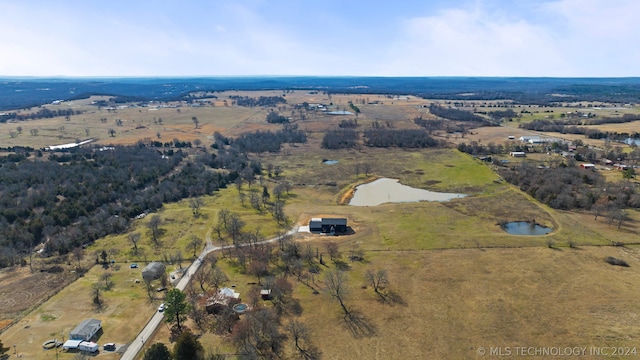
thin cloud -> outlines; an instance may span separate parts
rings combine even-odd
[[[438,15],[409,19],[405,22],[400,38],[390,51],[391,67],[382,71],[392,73],[404,69],[404,75],[412,74],[454,76],[458,75],[475,76],[525,76],[531,68],[546,69],[547,74],[565,66],[557,57],[544,56],[557,50],[549,35],[545,29],[522,20],[510,21],[498,18],[482,9],[454,9],[441,11]]]
[[[497,0],[475,0],[455,2],[435,2],[430,6],[419,6],[423,2],[406,3],[404,7],[380,6],[373,1],[365,10],[352,5],[347,12],[337,1],[322,6],[296,2],[274,7],[263,1],[213,2],[202,5],[197,2],[171,3],[134,2],[125,6],[120,0],[114,3],[72,2],[53,5],[35,1],[0,3],[3,20],[0,24],[0,75],[143,76],[236,75],[358,75],[381,76],[640,76],[640,49],[634,45],[640,35],[635,15],[640,13],[640,2],[629,0],[567,0],[510,2]]]

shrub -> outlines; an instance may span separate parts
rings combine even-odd
[[[630,267],[630,266],[626,261],[609,256],[605,258],[604,261],[611,265],[618,266],[626,267]]]

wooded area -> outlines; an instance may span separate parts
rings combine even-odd
[[[70,156],[70,161],[66,163],[51,161],[24,159],[17,162],[4,162],[0,168],[0,220],[0,266],[13,266],[25,253],[32,252],[35,245],[44,244],[45,253],[64,253],[111,233],[118,233],[126,229],[131,219],[141,214],[158,209],[165,203],[174,202],[186,198],[210,194],[239,178],[241,169],[250,169],[252,174],[262,172],[260,163],[233,149],[219,149],[217,156],[203,151],[188,159],[182,150],[161,152],[140,144],[136,146],[115,146],[112,150],[83,149],[79,148],[60,156]],[[51,160],[55,160],[59,155],[51,154]]]

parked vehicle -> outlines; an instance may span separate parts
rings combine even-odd
[[[163,303],[158,307],[158,310],[159,312],[163,312],[165,308],[165,304]]]
[[[98,351],[99,347],[98,343],[84,341],[79,344],[78,349],[89,352],[93,353]]]
[[[106,351],[115,351],[116,349],[116,344],[114,343],[107,343],[103,345],[103,349]]]

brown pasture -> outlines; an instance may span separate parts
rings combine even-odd
[[[465,359],[478,357],[478,347],[553,346],[635,346],[640,339],[636,316],[640,312],[635,285],[640,279],[640,254],[635,247],[611,247],[612,241],[635,243],[640,214],[632,211],[621,229],[589,214],[556,211],[539,204],[492,174],[485,165],[449,150],[412,151],[381,149],[330,151],[319,149],[323,131],[350,117],[310,114],[308,120],[296,122],[309,132],[309,143],[285,147],[280,154],[260,154],[261,161],[283,167],[283,178],[295,184],[285,212],[300,225],[317,216],[346,216],[355,234],[336,237],[347,266],[351,292],[346,304],[359,314],[358,322],[345,322],[338,309],[322,292],[321,275],[310,280],[310,286],[297,281],[294,294],[304,308],[300,319],[311,328],[314,341],[328,359],[407,359],[430,358]],[[17,344],[18,352],[31,359],[53,358],[53,352],[41,350],[42,341],[62,336],[85,317],[101,317],[106,328],[100,340],[125,344],[133,338],[156,308],[161,299],[149,301],[145,291],[133,281],[136,274],[125,266],[113,270],[116,287],[105,295],[106,307],[98,312],[91,304],[89,288],[105,270],[95,265],[90,272],[56,294],[61,285],[43,275],[29,275],[24,268],[0,277],[0,305],[34,303],[23,310],[29,314],[0,313],[18,321],[1,335],[4,344]],[[214,130],[230,136],[253,130],[280,128],[263,122],[267,109],[223,106],[223,100],[243,92],[220,93],[215,107],[147,109],[122,109],[113,114],[90,107],[93,112],[73,117],[68,122],[61,118],[20,123],[24,133],[11,140],[7,134],[17,124],[0,124],[0,140],[4,144],[23,144],[36,147],[58,144],[84,135],[86,123],[102,144],[129,144],[161,134],[160,141],[200,139],[206,147]],[[438,191],[464,191],[473,196],[448,203],[387,204],[376,207],[354,207],[338,204],[340,196],[371,176],[399,177],[403,183]],[[413,128],[412,118],[423,114],[426,118],[425,100],[371,95],[325,95],[296,91],[285,94],[290,103],[309,102],[334,103],[337,108],[347,109],[349,99],[362,109],[357,121],[365,126],[374,121],[389,122],[395,128]],[[505,235],[498,225],[499,221],[532,220],[555,229],[550,235],[539,237]],[[384,303],[364,282],[364,270],[386,268],[391,281],[387,288],[398,295],[395,303]],[[476,128],[463,141],[500,142],[523,133],[513,127]],[[245,293],[253,279],[222,263],[241,293]],[[206,333],[201,339],[205,349],[219,347],[222,351],[232,352],[221,337]],[[305,235],[297,239],[323,251],[327,236]],[[356,246],[365,251],[365,262],[349,262],[345,255]],[[609,255],[629,262],[630,268],[613,267],[602,260]],[[165,325],[150,341],[170,341]],[[323,158],[340,160],[338,165],[322,165]],[[21,291],[29,283],[34,288],[32,296]],[[28,135],[31,126],[39,127],[39,136]],[[191,117],[200,119],[201,128],[196,130]],[[115,128],[114,119],[124,119],[124,126]],[[118,130],[115,137],[107,136],[108,127]],[[181,237],[181,229],[170,229],[177,239]],[[280,91],[259,93],[266,96],[281,95]],[[206,233],[206,224],[199,224],[197,230]],[[72,359],[75,354],[61,354],[61,358]],[[114,355],[100,354],[100,358],[118,358]],[[108,117],[107,124],[100,123],[100,117]],[[369,165],[369,175],[363,172],[364,165]],[[76,106],[89,106],[79,100]],[[321,292],[314,295],[311,287]]]

